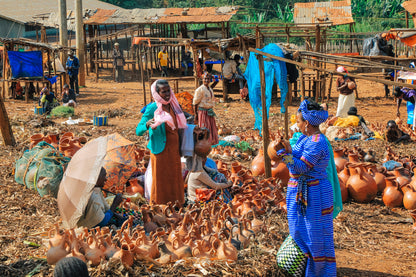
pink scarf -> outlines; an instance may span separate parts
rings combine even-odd
[[[186,119],[171,88],[170,91],[170,97],[169,101],[165,101],[159,94],[156,90],[156,86],[157,80],[151,86],[151,90],[152,96],[155,101],[157,105],[157,108],[154,114],[155,123],[151,125],[152,128],[156,127],[166,122],[174,131],[175,127],[176,129],[174,121],[171,115],[162,109],[162,105],[170,104],[171,107],[176,115],[177,125],[178,123],[178,128],[184,129],[187,128],[187,124]]]

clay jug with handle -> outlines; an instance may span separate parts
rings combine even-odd
[[[403,203],[404,207],[408,210],[415,210],[416,208],[416,192],[414,188],[409,184],[402,186],[401,189],[402,190],[404,195],[403,198]]]
[[[349,194],[353,199],[359,203],[367,203],[371,201],[376,197],[377,193],[377,186],[374,179],[367,173],[365,171],[359,164],[352,164],[348,166],[351,175],[347,182],[347,187]]]
[[[383,197],[382,198],[385,205],[392,208],[394,207],[398,207],[402,206],[403,200],[403,193],[399,190],[396,177],[387,177],[386,180],[386,187],[383,193]]]

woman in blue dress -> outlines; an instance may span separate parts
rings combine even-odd
[[[319,130],[319,125],[327,120],[328,114],[319,104],[305,99],[299,107],[297,115],[297,125],[302,134],[292,149],[288,141],[281,141],[285,147],[277,152],[289,168],[290,176],[287,192],[287,199],[288,219],[290,235],[308,258],[305,274],[307,276],[336,276],[336,266],[333,236],[333,188],[327,176],[326,169],[330,160],[330,154],[326,138]]]

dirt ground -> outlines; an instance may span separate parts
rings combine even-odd
[[[80,89],[79,105],[76,109],[76,117],[91,119],[94,114],[99,114],[105,111],[112,113],[108,127],[79,126],[69,127],[60,124],[64,119],[50,119],[56,124],[43,127],[32,127],[40,123],[33,114],[34,102],[28,103],[18,100],[6,100],[6,106],[18,145],[14,148],[4,146],[1,141],[0,155],[0,276],[23,276],[40,265],[44,266],[44,262],[40,262],[45,256],[47,248],[41,244],[45,242],[42,232],[49,229],[51,225],[60,219],[55,199],[44,198],[14,182],[13,170],[15,161],[29,145],[29,138],[33,133],[70,130],[76,134],[92,138],[111,133],[118,132],[127,138],[144,146],[144,139],[135,135],[135,128],[141,117],[140,111],[144,103],[141,83],[130,81],[118,84],[111,81],[108,72],[101,72],[104,77],[97,83],[88,76],[86,87]],[[385,207],[380,196],[369,204],[359,204],[352,202],[344,203],[344,211],[334,220],[334,230],[338,276],[416,276],[416,234],[412,230],[412,221],[406,210],[400,208],[392,209]],[[360,99],[356,101],[357,110],[368,122],[385,124],[389,119],[395,119],[396,111],[394,98],[384,98],[384,87],[378,84],[357,80]],[[218,118],[218,124],[223,124],[233,129],[235,134],[253,128],[254,116],[249,103],[239,100],[239,95],[230,95],[234,99],[229,103],[218,103],[215,108]],[[367,141],[338,142],[333,145],[348,146],[359,144],[363,149],[371,148],[376,151],[378,162],[382,159],[386,144],[383,140]],[[274,100],[270,112],[270,128],[273,132],[284,126],[278,102]],[[416,142],[399,146],[393,146],[393,150],[404,155],[416,155]],[[194,82],[180,82],[179,91],[194,91]],[[336,113],[337,94],[334,90],[329,105],[330,114]],[[296,113],[299,99],[289,109],[290,114]],[[40,247],[29,246],[25,241],[39,243]],[[277,248],[282,240],[276,240],[270,244]],[[402,105],[401,114],[406,115],[405,105]],[[41,271],[40,275],[48,275],[49,270]]]

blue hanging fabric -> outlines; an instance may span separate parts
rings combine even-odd
[[[13,78],[30,77],[43,77],[42,55],[42,51],[27,51],[23,52],[17,51],[8,51],[7,54],[8,54],[9,62],[11,69]]]
[[[254,129],[261,130],[262,128],[262,114],[261,93],[260,76],[259,63],[255,53],[250,53],[250,55],[244,75],[247,81],[248,86],[250,103],[253,109],[255,116],[255,122]],[[271,104],[271,95],[274,78],[279,86],[281,93],[281,99],[280,103],[281,107],[281,112],[285,113],[284,101],[288,90],[287,79],[287,71],[285,62],[275,60],[270,61],[265,61],[264,66],[266,86],[266,98],[267,116],[269,115],[269,111]],[[280,57],[284,57],[282,49],[275,44],[270,44],[262,49],[257,50]]]

